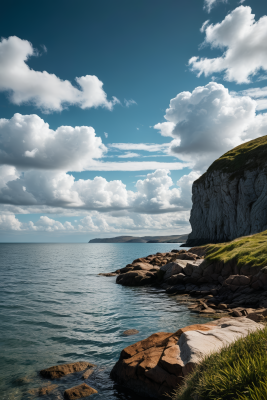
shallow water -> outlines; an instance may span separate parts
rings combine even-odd
[[[123,267],[137,258],[158,252],[164,252],[180,246],[176,244],[146,244],[133,243],[129,244],[0,244],[0,398],[4,400],[36,399],[27,392],[30,388],[43,386],[47,382],[38,376],[38,370],[57,364],[82,360],[92,362],[98,366],[86,383],[98,390],[98,394],[90,396],[90,400],[137,399],[132,393],[126,393],[117,388],[109,377],[110,370],[117,360],[123,348],[158,331],[173,332],[182,327],[197,322],[208,321],[189,313],[187,307],[179,302],[177,298],[168,296],[163,292],[150,287],[130,288],[114,284],[116,277],[104,277],[97,275],[101,272],[108,272]],[[42,399],[61,399],[64,390],[82,382],[81,373],[66,377],[62,380],[53,382],[59,385],[56,396],[43,396]],[[132,328],[139,330],[139,334],[127,337],[122,335],[123,331]]]

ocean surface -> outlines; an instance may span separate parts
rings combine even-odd
[[[158,252],[163,252],[178,248],[179,244],[145,244],[133,243],[129,244],[0,244],[0,400],[32,400],[38,398],[28,393],[30,389],[46,385],[47,381],[39,377],[38,371],[56,364],[78,361],[88,361],[98,366],[86,383],[98,390],[98,394],[90,396],[90,400],[141,399],[133,394],[119,389],[109,377],[112,366],[116,363],[123,348],[158,331],[173,332],[187,325],[208,320],[190,314],[186,306],[180,302],[178,298],[169,296],[162,291],[149,287],[130,288],[114,284],[116,277],[101,277],[98,273],[113,271],[124,266],[137,258]],[[65,389],[81,383],[81,372],[54,382],[59,385],[55,395],[43,396],[43,400],[61,399]],[[127,337],[122,335],[123,331],[132,328],[139,330],[139,334]]]

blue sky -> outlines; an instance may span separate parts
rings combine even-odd
[[[212,161],[231,148],[247,140],[266,134],[267,58],[267,5],[261,1],[190,0],[185,2],[171,0],[113,1],[104,0],[96,1],[87,0],[71,1],[21,2],[16,0],[3,3],[0,18],[1,35],[0,54],[0,241],[87,241],[91,238],[120,235],[175,234],[190,232],[191,189],[193,181],[205,171]]]

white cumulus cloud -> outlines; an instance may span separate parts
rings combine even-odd
[[[256,101],[249,97],[230,93],[223,85],[215,82],[211,82],[205,86],[195,88],[192,92],[181,92],[175,98],[170,101],[170,105],[166,112],[165,119],[173,124],[173,129],[170,133],[170,136],[175,139],[172,143],[170,151],[175,154],[182,160],[191,161],[194,165],[195,170],[205,171],[212,162],[227,151],[246,140],[251,139],[266,134],[267,127],[266,114],[256,114],[256,109],[257,105]],[[154,128],[161,130],[161,124],[158,124]]]
[[[48,124],[37,115],[27,115],[15,114],[10,120],[6,119],[0,119],[0,164],[7,164],[19,167],[30,168],[55,169],[59,169],[80,171],[84,170],[91,164],[93,159],[101,158],[107,149],[102,142],[101,138],[97,137],[93,128],[85,126],[78,127],[62,126],[55,130],[50,129]]]
[[[107,181],[105,178],[98,176],[92,180],[88,179],[86,180],[80,179],[75,181],[73,176],[61,171],[30,170],[19,176],[14,171],[10,171],[11,175],[6,172],[6,176],[0,189],[0,203],[16,206],[41,207],[50,207],[54,210],[58,208],[66,209],[87,210],[92,210],[104,212],[120,211],[121,210],[130,211],[134,213],[144,213],[151,214],[164,213],[172,211],[182,211],[189,210],[191,206],[191,196],[186,185],[185,180],[190,186],[192,182],[192,177],[185,178],[174,185],[168,170],[160,169],[154,172],[149,174],[142,180],[138,180],[136,184],[136,191],[127,190],[125,185],[119,180]]]
[[[213,24],[207,25],[203,29],[206,35],[204,42],[214,48],[220,49],[224,52],[222,56],[210,59],[206,58],[193,57],[188,61],[193,71],[197,72],[199,77],[202,73],[206,76],[216,73],[225,72],[224,78],[228,81],[233,81],[237,83],[249,83],[254,75],[261,71],[267,71],[267,16],[263,16],[257,22],[253,13],[251,7],[241,5],[227,15],[223,21],[214,25]]]
[[[110,110],[120,101],[115,97],[109,101],[103,87],[103,83],[95,75],[88,75],[75,78],[77,85],[73,86],[69,80],[62,80],[54,74],[49,73],[46,71],[36,71],[30,68],[27,64],[28,58],[38,55],[30,42],[19,38],[14,35],[6,39],[2,39],[0,43],[0,91],[5,91],[9,93],[10,100],[15,104],[20,105],[26,103],[30,103],[46,112],[56,111],[60,111],[67,105],[76,105],[84,109],[94,107],[104,107]]]

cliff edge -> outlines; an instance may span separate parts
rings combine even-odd
[[[193,183],[192,194],[192,198],[193,204],[191,212],[190,221],[192,228],[192,232],[189,236],[185,246],[195,246],[210,243],[217,243],[230,241],[239,237],[257,233],[267,229],[267,135],[238,146],[225,154],[215,161],[201,177]]]

